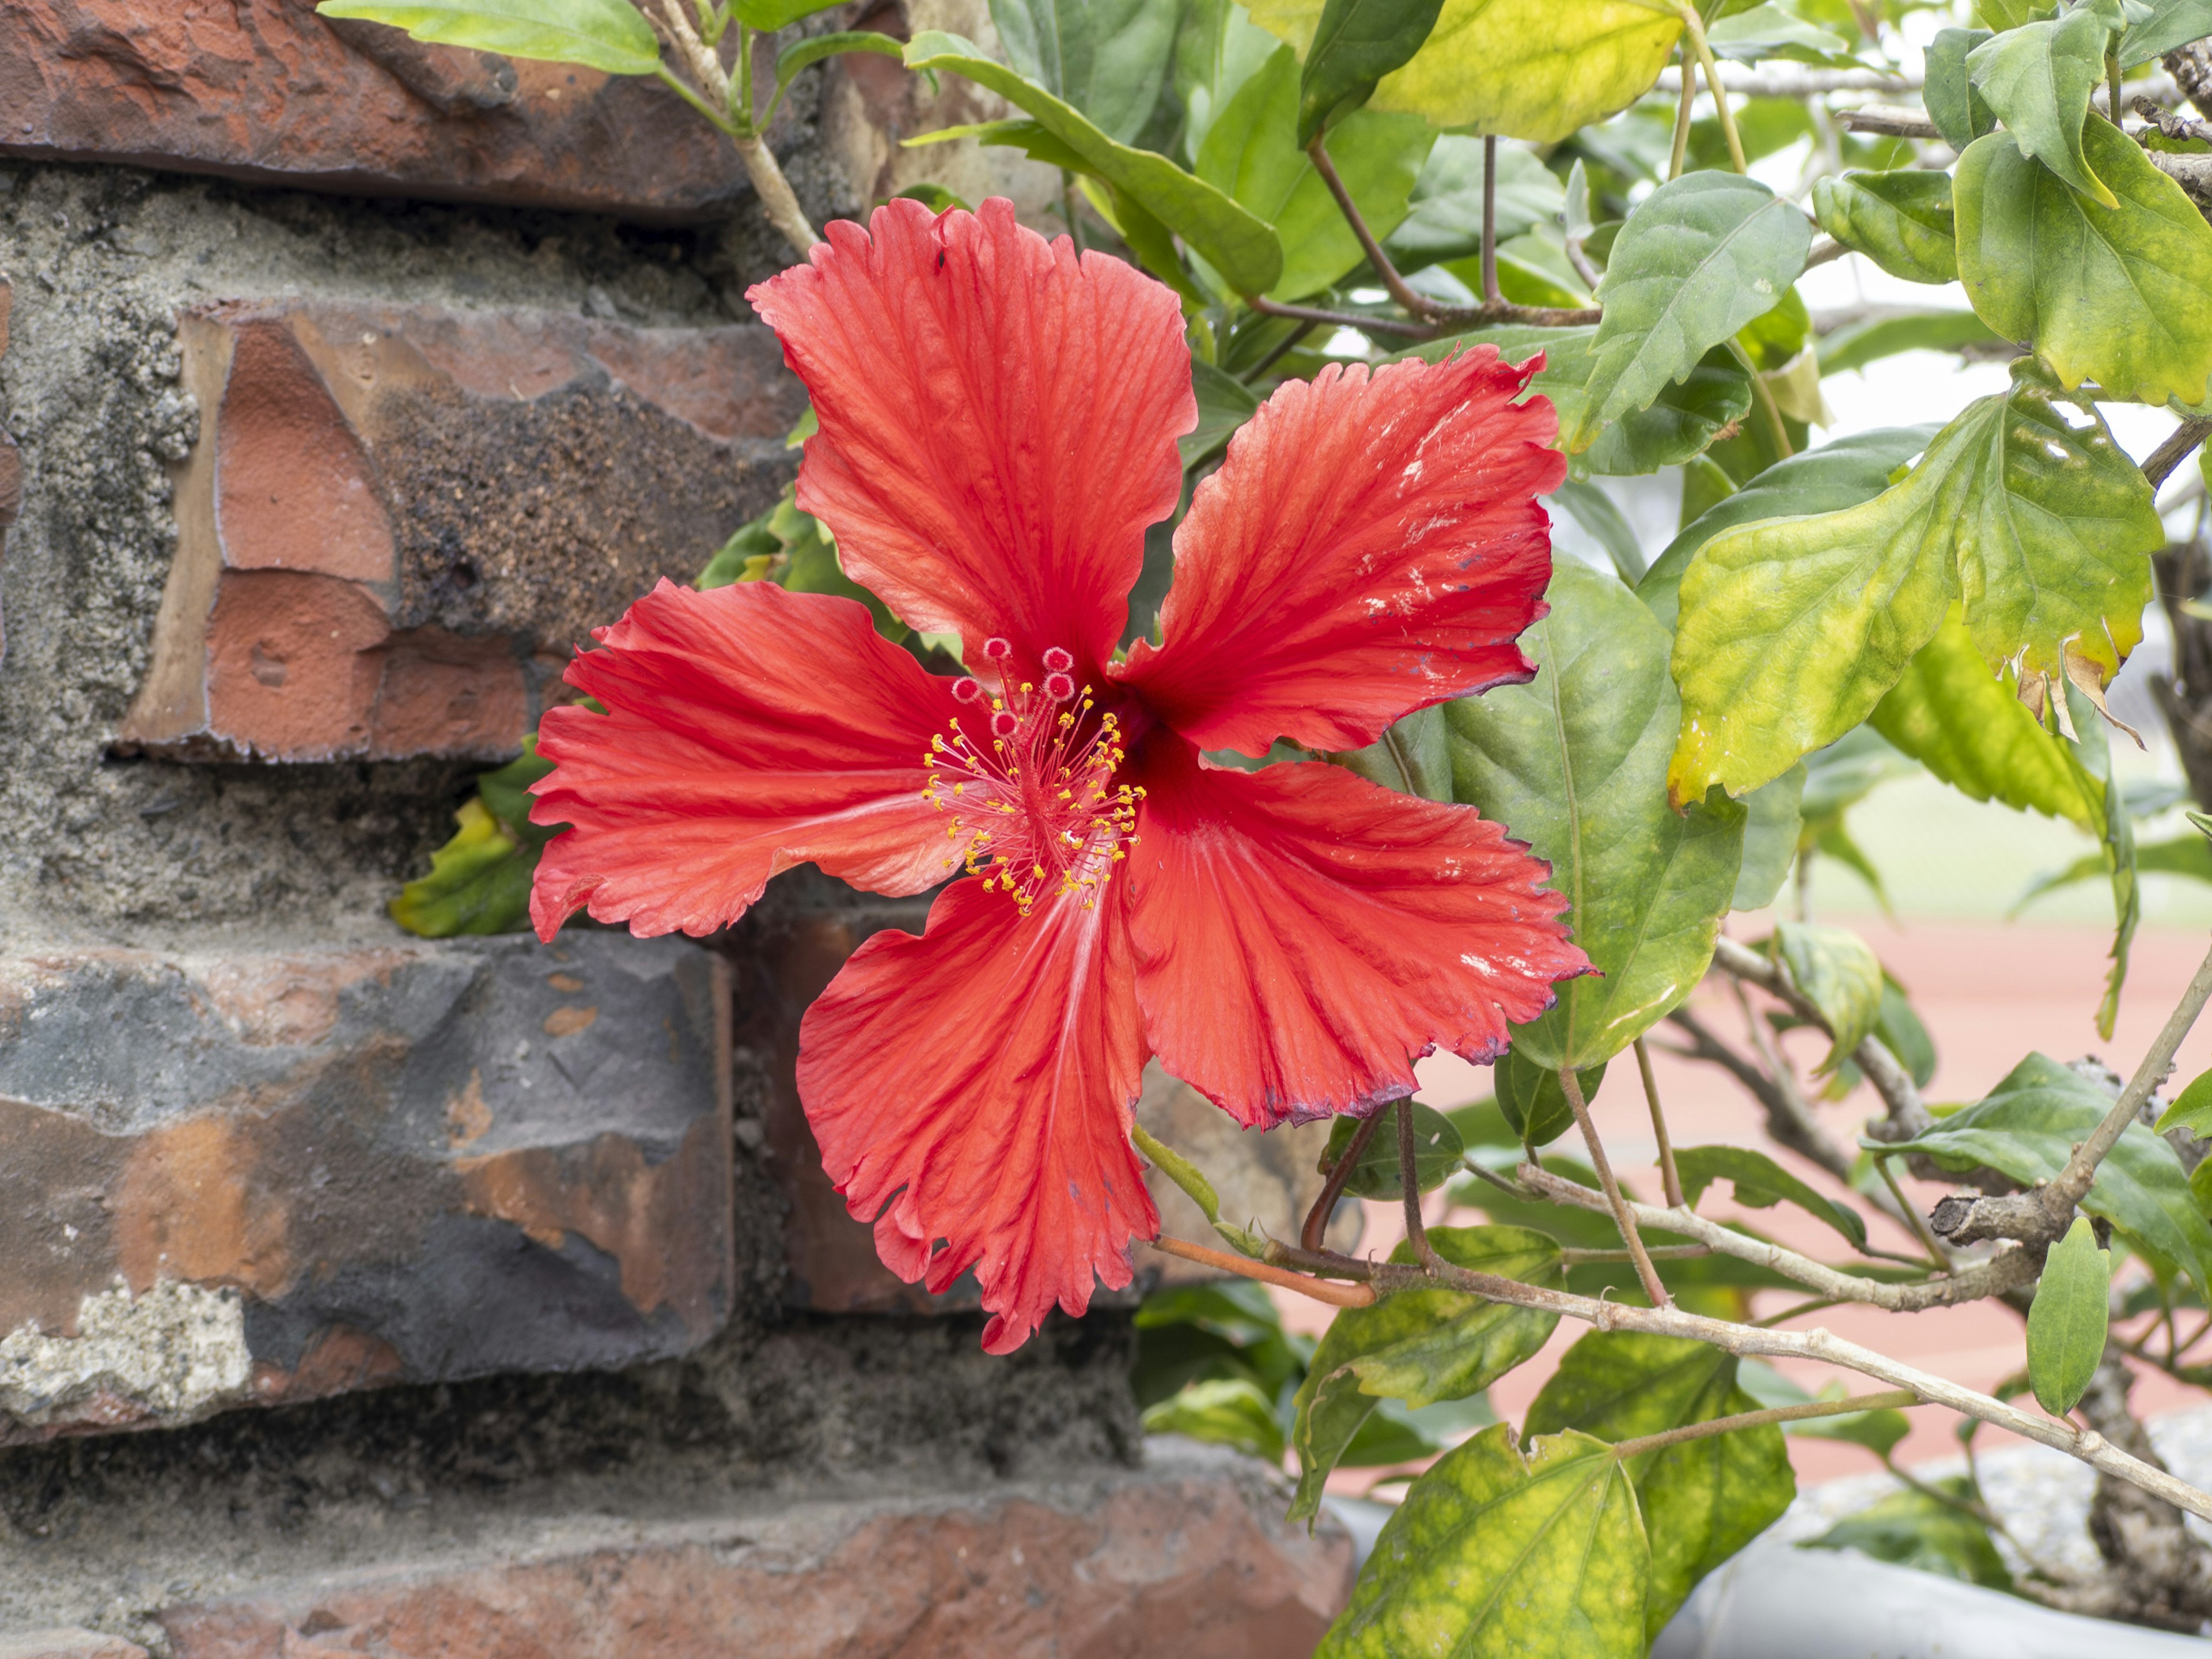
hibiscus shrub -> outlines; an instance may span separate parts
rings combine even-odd
[[[728,135],[799,261],[750,292],[812,399],[796,490],[681,586],[665,582],[599,632],[528,755],[484,779],[454,841],[392,909],[419,933],[558,929],[576,911],[647,934],[726,927],[798,862],[885,894],[935,893],[926,933],[868,940],[805,1016],[798,1082],[829,1173],[895,1272],[937,1291],[972,1273],[997,1352],[1134,1275],[1137,1243],[1212,1266],[1231,1281],[1154,1298],[1139,1319],[1146,1420],[1297,1462],[1296,1515],[1316,1515],[1334,1469],[1421,1461],[1324,1652],[1632,1655],[1794,1494],[1782,1425],[1892,1450],[1915,1403],[2052,1444],[2100,1472],[2102,1579],[2032,1566],[2015,1588],[2056,1604],[2191,1629],[2212,1613],[2212,1559],[2179,1520],[2212,1500],[2162,1470],[2127,1408],[2128,1360],[2203,1380],[2176,1314],[2212,1287],[2212,1078],[2154,1100],[2212,984],[2209,962],[2130,1079],[2030,1054],[1983,1101],[1931,1111],[1932,1038],[1863,940],[1809,918],[1803,872],[1819,854],[1875,873],[1843,816],[1881,777],[1918,766],[1974,798],[2078,824],[2114,897],[2108,1036],[2149,867],[2212,877],[2197,831],[2146,846],[2112,757],[2106,696],[2164,584],[2182,675],[2156,686],[2201,805],[2212,808],[2212,559],[2182,466],[2212,429],[2212,6],[2204,0],[992,0],[997,53],[950,34],[791,33],[820,0],[325,0],[432,40],[662,78]],[[1011,113],[957,131],[1060,169],[1059,239],[929,185],[816,237],[759,136],[797,75],[851,50],[975,82]],[[1334,1117],[1322,1195],[1296,1241],[1224,1217],[1205,1176],[1131,1117],[1149,1059],[1254,1129]],[[2021,1387],[1988,1396],[1802,1324],[1838,1302],[1911,1312],[1990,1297],[2024,1316]],[[2010,359],[2007,390],[1816,447],[1823,376],[1915,348]],[[1741,1081],[1825,1192],[1753,1146],[1672,1146],[1644,1045],[1652,1033]],[[1826,1540],[2012,1583],[1972,1480],[1894,1500]],[[1656,1203],[1618,1181],[1586,1104],[1608,1064],[1640,1073],[1660,1153]],[[1798,278],[1844,253],[1968,301],[1813,313]],[[1834,1236],[1827,1261],[1698,1213],[1718,1181],[1747,1206],[1798,1207]],[[1587,1325],[1519,1425],[1489,1421],[1484,1393],[1565,1320]],[[1496,1099],[1449,1117],[1413,1104],[1415,1060],[1441,1049],[1496,1068]],[[1324,1225],[1348,1196],[1401,1203],[1407,1240],[1381,1261],[1328,1249]],[[1680,483],[1675,533],[1649,547],[1596,479],[1668,473]],[[1760,1358],[1818,1359],[1885,1385],[1853,1397],[1805,1397]],[[1196,1200],[1218,1240],[1160,1238],[1146,1164]],[[2114,441],[2103,406],[2169,410],[2172,434],[2139,462]],[[1285,1333],[1262,1284],[1340,1309],[1317,1345]],[[1863,1088],[1880,1103],[1852,1148],[1814,1109]],[[1725,1036],[1685,1000],[1709,978],[1735,994],[1747,1034]],[[1797,914],[1745,944],[1723,922],[1772,906],[1796,868]],[[1923,1217],[1895,1174],[1974,1181]],[[1606,562],[1553,556],[1562,509]],[[1482,1225],[1426,1225],[1422,1198],[1438,1188]],[[1749,1293],[1778,1286],[1806,1299],[1754,1322]]]

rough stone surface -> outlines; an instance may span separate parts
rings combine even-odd
[[[183,383],[200,406],[199,435],[177,476],[178,549],[162,599],[149,674],[118,733],[125,747],[186,759],[510,758],[534,723],[572,647],[663,576],[688,580],[702,562],[700,552],[770,505],[792,470],[782,440],[805,403],[764,325],[647,330],[566,312],[282,301],[229,301],[188,312],[181,328]]]
[[[665,221],[714,218],[751,203],[751,191],[732,147],[653,81],[412,41],[392,27],[317,17],[311,0],[239,0],[239,3],[148,5],[141,0],[17,0],[0,14],[0,86],[6,93],[0,153],[37,158],[153,163],[267,183],[584,210]],[[798,133],[802,111],[780,116],[771,141],[787,144]],[[773,52],[763,43],[769,83],[773,84]]]
[[[1078,1323],[1055,1318],[1017,1355],[998,1359],[980,1352],[980,1318],[788,1316],[767,1327],[745,1319],[695,1355],[610,1374],[495,1377],[434,1388],[400,1387],[108,1440],[70,1439],[0,1454],[0,1632],[82,1625],[167,1651],[156,1613],[228,1601],[345,1570],[589,1556],[617,1539],[711,1525],[761,1542],[780,1514],[856,1499],[855,1522],[915,1499],[954,1509],[1026,1497],[1070,1511],[1124,1477],[1141,1443],[1126,1380],[1132,1350],[1127,1316],[1105,1311]],[[1260,1484],[1259,1524],[1278,1522],[1286,1504],[1275,1477],[1246,1473]],[[1257,1466],[1218,1456],[1210,1467],[1250,1472]]]
[[[179,956],[104,949],[0,957],[0,1440],[178,1420],[229,1404],[301,1398],[369,1383],[613,1364],[696,1347],[720,1329],[734,1297],[726,979],[715,956],[688,943],[579,931],[548,948],[527,939],[358,950]]]
[[[228,184],[90,167],[0,165],[0,269],[14,284],[7,352],[0,360],[0,425],[21,447],[24,504],[0,555],[0,601],[10,629],[0,672],[0,937],[189,943],[210,929],[253,927],[263,939],[386,941],[396,937],[381,905],[452,831],[451,813],[478,763],[466,760],[198,767],[113,757],[127,708],[146,684],[151,644],[177,547],[176,474],[188,467],[204,416],[185,377],[179,318],[234,295],[304,295],[331,307],[469,317],[544,316],[593,339],[623,331],[645,342],[752,321],[740,290],[767,267],[733,264],[721,232],[627,230],[609,222],[240,191]],[[487,636],[520,628],[485,592],[440,599],[425,578],[392,625]],[[603,390],[484,405],[511,435],[537,430],[549,441],[564,409],[610,405],[627,366],[611,362]],[[427,470],[416,480],[485,490],[463,506],[510,527],[520,511],[492,474],[446,477]],[[581,556],[550,538],[532,550],[532,569],[552,589],[580,578]],[[660,549],[670,567],[702,565],[718,543],[703,518],[689,550]],[[671,434],[696,434],[689,421],[656,416]],[[708,478],[701,499],[728,485]]]
[[[0,1659],[145,1659],[145,1650],[134,1644],[81,1629],[64,1629],[33,1632],[14,1637],[0,1636]]]
[[[921,932],[929,900],[872,900],[809,872],[788,874],[731,934],[728,949],[737,984],[736,1062],[762,1102],[760,1152],[788,1202],[786,1294],[793,1304],[832,1311],[927,1311],[979,1306],[979,1290],[970,1274],[936,1297],[896,1277],[878,1258],[872,1230],[853,1218],[826,1174],[799,1097],[795,1078],[799,1024],[806,1008],[865,939],[885,927]],[[1159,1139],[1191,1157],[1215,1183],[1225,1219],[1294,1240],[1323,1182],[1316,1166],[1330,1130],[1325,1122],[1253,1133],[1155,1064],[1148,1069],[1137,1116]],[[1204,1243],[1213,1237],[1199,1208],[1160,1171],[1150,1169],[1146,1180],[1168,1234]],[[1139,1246],[1134,1247],[1135,1281],[1118,1299],[1131,1302],[1158,1285],[1214,1278],[1208,1269]],[[1333,1248],[1351,1249],[1359,1237],[1358,1206],[1342,1206],[1328,1235]]]

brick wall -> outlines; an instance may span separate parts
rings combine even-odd
[[[1269,1474],[1227,1457],[1143,1449],[1127,1390],[1127,1296],[1001,1362],[981,1357],[971,1289],[933,1299],[889,1276],[823,1177],[791,1079],[799,1015],[861,939],[922,916],[798,871],[726,937],[640,941],[607,930],[432,943],[400,933],[382,907],[444,838],[477,771],[514,756],[578,641],[661,575],[685,580],[793,475],[783,438],[804,403],[741,291],[781,261],[727,149],[655,89],[320,21],[307,0],[22,0],[0,16],[0,1656],[1047,1654],[1303,1655],[1344,1592],[1343,1542],[1286,1534]],[[923,178],[1036,205],[1058,179],[968,144],[902,151],[896,134],[1002,112],[958,82],[933,95],[887,62],[860,57],[808,73],[772,137],[817,223]],[[1148,1081],[1146,1120],[1226,1172],[1229,1206],[1285,1233],[1314,1188],[1312,1136],[1236,1140],[1208,1105],[1164,1075]],[[981,0],[861,1],[804,27],[948,27],[988,40]],[[1178,1193],[1160,1193],[1172,1231],[1202,1230]]]

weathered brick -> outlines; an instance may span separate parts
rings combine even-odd
[[[11,1636],[0,1634],[0,1659],[146,1659],[145,1650],[128,1641],[81,1629],[61,1629]]]
[[[806,1008],[865,939],[885,927],[920,933],[927,915],[927,900],[811,904],[797,896],[806,890],[786,877],[787,902],[766,907],[741,923],[744,949],[733,957],[738,987],[735,1039],[739,1058],[760,1079],[764,1097],[763,1150],[789,1203],[787,1295],[797,1304],[832,1311],[945,1311],[977,1307],[979,1292],[970,1275],[939,1297],[901,1280],[878,1261],[871,1229],[853,1218],[825,1173],[798,1094],[795,1073],[799,1024]],[[1294,1240],[1323,1182],[1316,1166],[1330,1131],[1320,1122],[1253,1133],[1155,1063],[1148,1068],[1136,1115],[1152,1133],[1195,1161],[1217,1186],[1224,1219],[1263,1228],[1273,1237]],[[1212,1231],[1196,1206],[1160,1171],[1146,1176],[1167,1234],[1212,1243]],[[1210,1279],[1211,1270],[1139,1246],[1134,1251],[1138,1276],[1128,1296],[1150,1286]],[[1346,1206],[1328,1234],[1332,1246],[1349,1249],[1360,1236],[1357,1206]]]
[[[1066,1485],[1051,1494],[787,1505],[779,1511],[630,1528],[596,1547],[571,1543],[530,1556],[471,1560],[441,1557],[356,1569],[159,1613],[176,1659],[304,1659],[307,1655],[374,1653],[392,1659],[1134,1659],[1204,1655],[1208,1659],[1305,1659],[1349,1591],[1349,1542],[1331,1528],[1315,1540],[1281,1522],[1283,1493],[1221,1458],[1183,1455],[1148,1471]]]
[[[143,0],[15,0],[0,13],[0,85],[9,89],[0,153],[30,158],[150,164],[276,184],[585,210],[662,222],[718,217],[750,201],[752,195],[732,147],[655,82],[414,42],[388,27],[318,18],[310,0],[237,0],[237,3],[147,5]]]
[[[153,663],[118,734],[125,749],[185,759],[506,758],[532,725],[570,649],[663,575],[688,580],[733,527],[769,504],[794,464],[780,441],[805,405],[770,332],[758,325],[647,330],[551,312],[469,312],[314,301],[219,303],[183,319],[185,380],[201,406],[200,437],[177,475],[178,548],[156,625]]]
[[[232,1404],[293,1400],[383,1381],[452,1379],[501,1370],[599,1367],[688,1351],[720,1328],[732,1297],[726,975],[715,956],[687,943],[579,931],[545,948],[526,939],[204,955],[82,949],[0,956],[0,1443],[62,1432],[183,1420]]]
[[[12,434],[0,426],[0,563],[4,563],[4,536],[20,514],[21,504],[21,464],[20,452]],[[13,297],[13,287],[4,276],[0,276],[0,359],[4,359],[9,343]],[[6,659],[6,638],[4,611],[0,611],[0,662]]]

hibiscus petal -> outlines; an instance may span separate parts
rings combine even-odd
[[[1182,476],[1175,441],[1197,421],[1181,314],[1174,294],[1123,262],[1047,240],[1018,224],[1006,201],[935,217],[920,203],[900,198],[875,211],[870,230],[835,222],[811,259],[748,291],[758,312],[782,337],[787,362],[807,385],[821,430],[807,441],[797,500],[832,529],[845,570],[918,629],[962,634],[971,665],[988,636],[1008,638],[1029,671],[1055,645],[1076,653],[1079,674],[1097,674],[1120,640],[1147,528],[1175,509]]]
[[[945,819],[923,799],[925,750],[957,710],[949,680],[927,674],[910,654],[882,641],[864,607],[846,599],[790,593],[769,582],[741,583],[703,592],[663,581],[568,666],[567,681],[606,706],[605,716],[577,707],[550,709],[541,721],[538,752],[556,767],[537,787],[532,821],[574,826],[547,845],[534,881],[532,918],[546,939],[581,904],[599,921],[628,921],[635,934],[705,933],[733,921],[757,899],[771,875],[805,860],[861,887],[896,895],[922,891],[948,874]]]
[[[1533,1019],[1553,1002],[1553,982],[1590,969],[1559,920],[1566,898],[1543,886],[1550,868],[1470,807],[1439,805],[1384,789],[1323,763],[1279,764],[1252,774],[1202,765],[1188,744],[1156,739],[1145,756],[1146,808],[1127,865],[1131,925],[1147,1041],[1164,1066],[1249,1126],[1262,1127],[1370,1107],[1413,1092],[1413,1060],[1440,1048],[1480,1064],[1509,1044],[1509,1025]]]
[[[1534,670],[1514,641],[1538,615],[1550,568],[1549,520],[1533,498],[1560,483],[1566,463],[1550,445],[1558,422],[1548,400],[1513,403],[1542,358],[1510,369],[1485,346],[1435,365],[1408,360],[1370,374],[1363,365],[1326,368],[1310,382],[1285,381],[1231,441],[1224,466],[1200,486],[1175,538],[1176,572],[1162,613],[1164,646],[1136,645],[1123,676],[1158,714],[1201,748],[1261,754],[1280,736],[1322,750],[1363,747],[1405,713],[1498,684],[1528,680]]]
[[[937,899],[923,937],[886,931],[866,943],[804,1017],[798,1087],[830,1177],[858,1219],[874,1222],[880,1255],[902,1277],[940,1292],[972,1266],[992,1313],[983,1346],[999,1353],[1020,1346],[1055,1303],[1072,1315],[1086,1310],[1095,1277],[1110,1289],[1130,1282],[1129,1239],[1155,1236],[1159,1223],[1127,1139],[1144,1059],[1124,910],[1114,885],[1094,910],[1060,900],[1020,918],[1010,896],[963,879]]]

